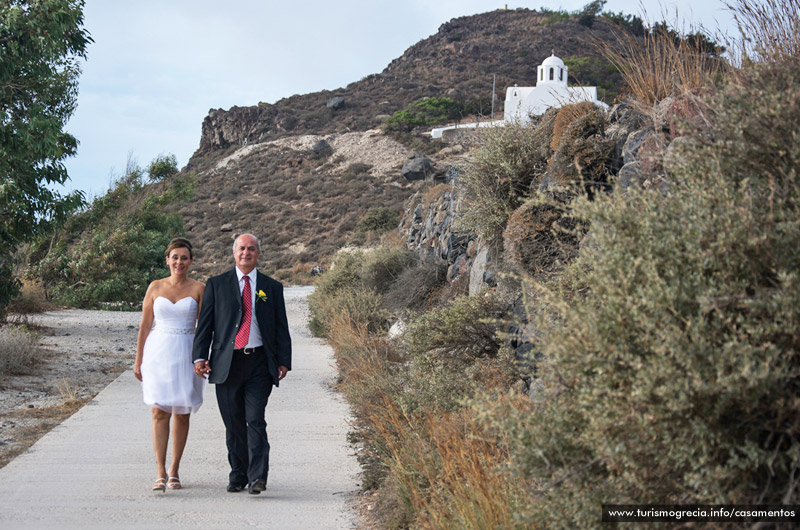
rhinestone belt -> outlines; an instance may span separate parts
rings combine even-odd
[[[181,335],[194,334],[196,330],[195,328],[177,328],[160,325],[154,323],[151,329],[157,329],[158,332],[166,334]]]

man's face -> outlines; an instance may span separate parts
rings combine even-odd
[[[235,248],[233,253],[236,265],[243,273],[247,274],[255,268],[258,258],[260,254],[257,243],[254,237],[245,234],[237,238]]]

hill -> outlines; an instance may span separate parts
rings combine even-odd
[[[553,22],[550,16],[526,9],[504,10],[457,18],[442,25],[436,34],[415,44],[382,71],[340,89],[293,96],[272,104],[211,110],[203,122],[200,146],[183,172],[196,172],[195,198],[181,210],[187,232],[200,251],[196,269],[202,278],[230,266],[229,249],[233,235],[246,229],[260,235],[265,248],[262,264],[283,279],[306,270],[346,243],[360,243],[373,235],[358,230],[359,221],[371,208],[382,207],[400,215],[405,199],[426,184],[402,178],[400,169],[419,146],[432,154],[434,172],[441,174],[448,165],[459,162],[459,148],[438,151],[446,146],[424,140],[425,130],[415,131],[418,136],[392,139],[378,130],[389,115],[424,97],[449,97],[473,112],[489,115],[493,74],[497,76],[497,114],[501,113],[505,87],[516,83],[523,86],[535,84],[537,65],[554,50],[570,64],[606,64],[592,48],[593,39],[611,38],[611,26],[599,17],[591,29],[570,18]],[[609,74],[609,68],[600,68],[579,81],[619,90],[620,80]],[[322,139],[331,146],[318,153],[311,148]]]

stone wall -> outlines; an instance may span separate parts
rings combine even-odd
[[[495,286],[495,272],[491,270],[488,249],[473,236],[468,236],[457,232],[454,227],[460,204],[456,187],[442,184],[414,194],[408,200],[400,228],[402,234],[407,238],[406,243],[409,248],[417,252],[422,259],[447,264],[447,280],[451,282],[468,274],[470,286],[470,294],[475,294],[485,287]]]

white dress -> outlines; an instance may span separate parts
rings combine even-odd
[[[197,313],[197,302],[191,297],[184,297],[173,304],[169,299],[159,295],[153,302],[154,324],[145,341],[141,368],[142,378],[143,398],[145,403],[174,414],[188,414],[197,411],[202,404],[205,379],[194,374],[192,359],[192,346],[195,332]]]

